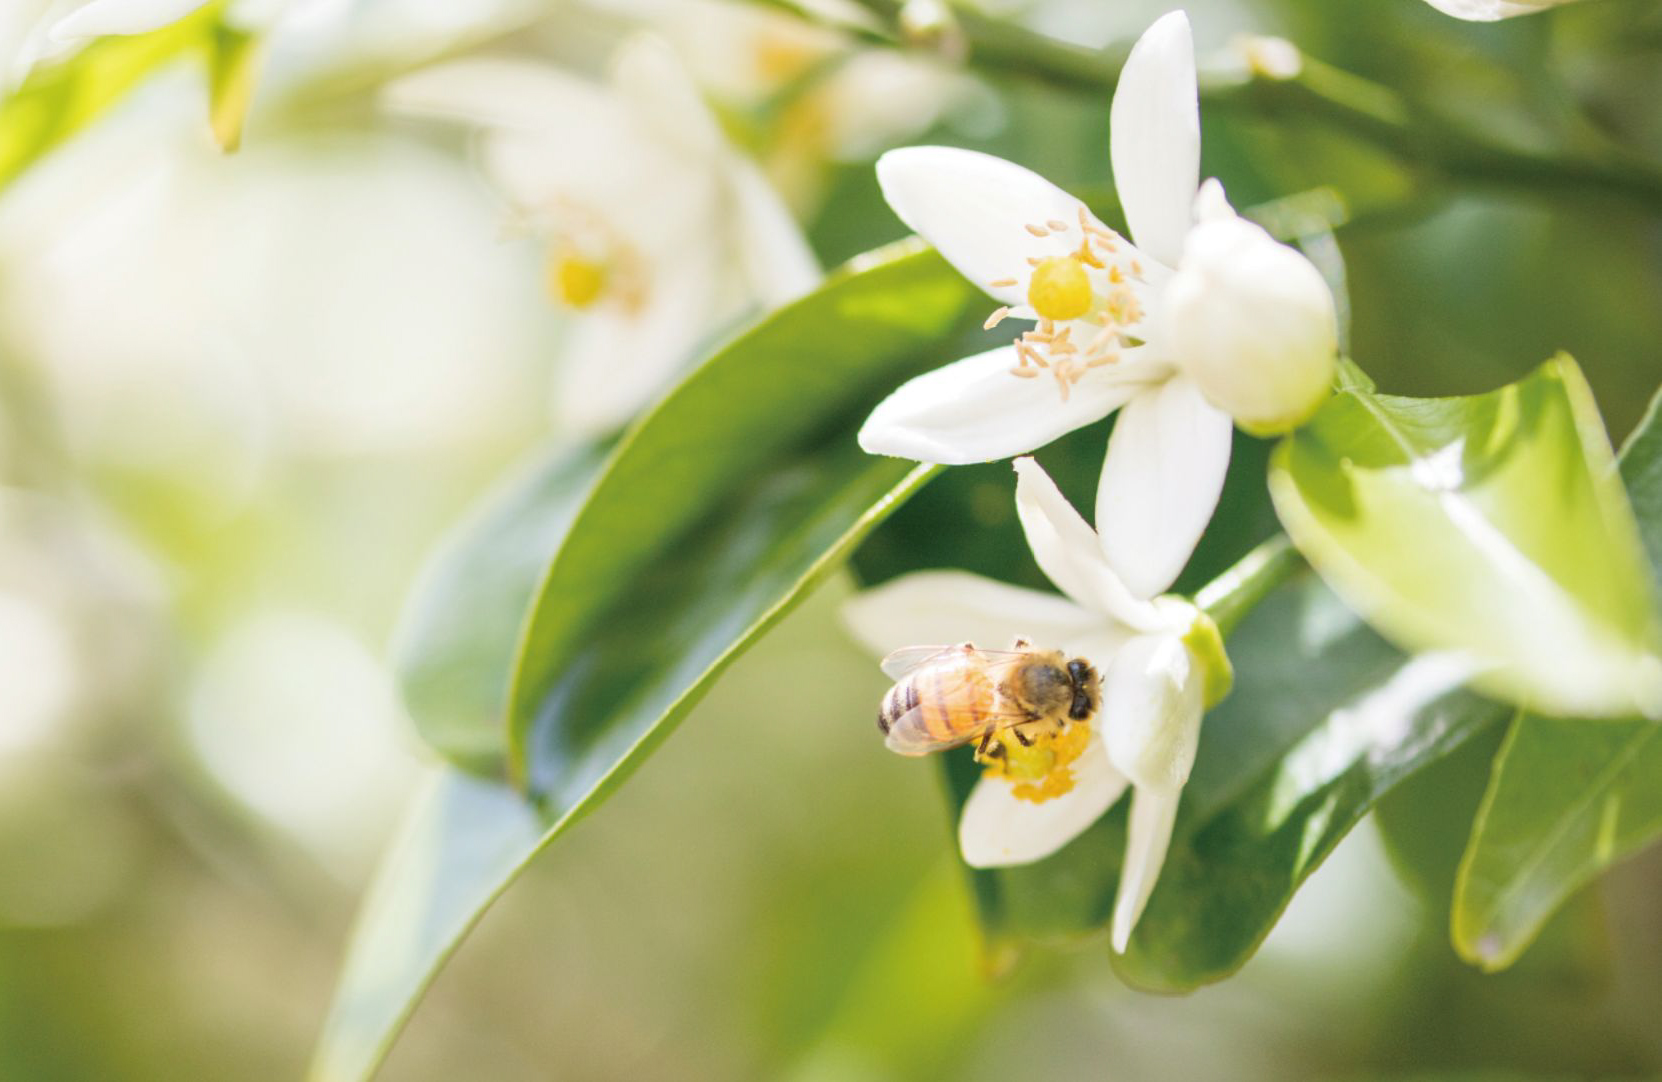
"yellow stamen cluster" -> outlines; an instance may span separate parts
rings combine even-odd
[[[605,264],[570,251],[556,255],[550,260],[547,281],[548,292],[555,300],[572,308],[582,310],[594,304],[605,292],[609,275]]]
[[[1014,341],[1019,363],[1010,372],[1019,378],[1036,378],[1044,371],[1054,378],[1065,402],[1072,388],[1089,370],[1117,363],[1120,349],[1128,343],[1124,332],[1141,321],[1145,314],[1131,282],[1143,280],[1139,262],[1114,258],[1121,238],[1095,222],[1082,205],[1078,210],[1079,246],[1067,255],[1029,258],[1027,301],[1040,322]],[[1075,227],[1059,219],[1025,225],[1026,232],[1039,239],[1069,233]],[[1091,323],[1099,329],[1082,342],[1072,340],[1073,327],[1058,324]],[[1009,307],[999,307],[984,323],[986,329],[994,328],[1010,315]],[[1008,289],[1020,284],[1014,277],[988,283],[991,288]],[[1093,280],[1092,269],[1103,272],[1104,284]]]
[[[651,275],[640,253],[613,221],[590,207],[564,196],[557,196],[516,222],[517,227],[538,232],[548,243],[544,282],[547,293],[555,303],[584,312],[603,303],[621,307],[625,314],[636,314],[647,302]]]
[[[1037,804],[1056,798],[1072,790],[1076,782],[1072,765],[1084,751],[1089,741],[1090,727],[1088,722],[1072,722],[1033,736],[1023,732],[1029,742],[1025,743],[1011,730],[1000,730],[992,739],[1002,747],[997,755],[978,756],[987,776],[1002,778],[1013,782],[1012,793],[1019,799]]]

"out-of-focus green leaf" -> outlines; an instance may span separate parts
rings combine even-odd
[[[977,292],[933,252],[904,247],[866,259],[735,340],[693,374],[624,439],[580,511],[541,584],[523,641],[510,697],[510,764],[534,791],[572,791],[573,777],[566,751],[572,725],[591,726],[595,719],[575,719],[563,713],[559,682],[581,653],[598,617],[640,572],[662,556],[725,492],[841,422],[841,438],[853,442],[848,417],[909,376],[955,357],[952,342],[961,334]]]
[[[1655,840],[1662,829],[1662,727],[1642,718],[1604,724],[1524,714],[1516,720],[1494,765],[1482,808],[1475,822],[1456,885],[1452,929],[1454,944],[1464,958],[1489,971],[1507,967],[1529,946],[1552,913],[1578,889],[1616,861]],[[1621,468],[1653,566],[1662,572],[1662,400],[1658,398],[1622,454]]]
[[[222,55],[219,44],[224,3],[215,2],[182,19],[148,33],[99,38],[64,60],[41,64],[15,90],[0,99],[0,187],[6,185],[54,148],[89,125],[126,93],[163,66],[183,56],[200,51],[211,58]],[[246,102],[247,85],[232,95],[234,85],[247,82],[247,76],[226,79],[227,124],[233,112],[228,106],[238,94]],[[219,131],[219,95],[216,89],[215,128]],[[227,65],[227,75],[241,64]]]
[[[232,152],[240,146],[244,126],[264,57],[264,41],[259,34],[226,24],[215,26],[209,46],[209,113],[210,125],[216,142],[223,151]]]
[[[1247,616],[1228,642],[1236,673],[1236,689],[1203,722],[1199,755],[1184,795],[1170,853],[1149,904],[1116,968],[1129,983],[1148,990],[1179,993],[1230,975],[1250,958],[1305,878],[1375,803],[1396,784],[1503,716],[1504,709],[1457,690],[1467,670],[1444,657],[1410,660],[1381,640],[1312,575],[1305,573],[1287,583]],[[994,948],[1005,951],[1029,940],[1048,941],[1093,934],[1106,927],[1124,848],[1125,801],[1057,855],[1029,866],[975,874],[978,901]],[[963,761],[952,768],[960,806],[975,778],[973,764]]]
[[[530,736],[532,799],[501,783],[452,778],[418,809],[405,842],[390,855],[367,902],[314,1067],[314,1077],[336,1082],[370,1074],[435,972],[480,914],[537,851],[607,796],[670,732],[726,666],[838,565],[885,516],[933,476],[934,468],[864,455],[853,436],[866,407],[898,380],[950,357],[974,292],[935,255],[915,252],[879,258],[771,317],[718,352],[669,395],[611,454],[569,526],[535,612],[550,625],[529,628],[517,657],[536,663],[539,725]],[[479,730],[514,652],[504,633],[506,602],[521,580],[510,574],[488,588],[498,610],[453,640],[429,628],[427,688],[467,714],[456,726],[428,720],[449,746],[490,751]],[[556,470],[527,484],[523,539],[498,540],[515,560],[527,558],[561,516],[567,491]],[[447,605],[479,581],[474,560],[491,549],[482,536],[433,597]],[[559,645],[564,655],[551,665],[538,646]],[[452,682],[457,664],[473,664],[473,677]],[[510,528],[488,517],[481,531]]]
[[[476,772],[500,774],[505,760],[509,668],[533,593],[605,457],[602,448],[580,447],[552,451],[492,496],[478,514],[458,528],[429,563],[400,620],[393,652],[406,707],[425,742],[449,760]]]
[[[1479,396],[1437,399],[1396,398],[1347,388],[1276,451],[1270,472],[1277,511],[1293,540],[1338,593],[1404,650],[1457,652],[1477,667],[1473,685],[1490,694],[1557,714],[1613,716],[1662,707],[1662,663],[1650,581],[1630,506],[1612,467],[1612,455],[1590,393],[1572,360],[1561,356],[1515,384]]]
[[[495,898],[507,887],[538,848],[546,825],[514,788],[442,767],[408,811],[400,834],[384,857],[381,868],[361,906],[343,972],[308,1076],[316,1082],[343,1082],[371,1077],[431,979]]]

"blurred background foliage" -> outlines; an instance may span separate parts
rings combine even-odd
[[[379,109],[386,78],[472,47],[534,55],[594,76],[613,42],[644,21],[680,48],[737,142],[769,171],[827,267],[904,232],[877,195],[869,160],[898,141],[980,146],[1022,162],[1111,210],[1105,98],[1010,72],[969,80],[938,64],[913,84],[877,68],[834,83],[809,71],[792,25],[706,3],[360,0],[318,6],[275,31],[241,151],[221,156],[205,123],[200,71],[167,66],[0,192],[0,1079],[296,1078],[328,1001],[352,908],[391,826],[431,759],[414,738],[389,671],[388,636],[427,552],[490,484],[547,440],[549,379],[571,321],[546,296],[538,241],[511,228],[464,135]],[[1115,981],[1103,945],[1041,953],[989,983],[936,772],[882,752],[869,720],[884,679],[838,628],[839,579],[743,659],[607,810],[534,865],[439,980],[386,1067],[385,1078],[990,1079],[1015,1076],[1232,1079],[1643,1076],[1661,1072],[1662,860],[1642,855],[1582,893],[1513,970],[1486,977],[1458,962],[1447,941],[1456,860],[1495,745],[1481,738],[1401,790],[1312,878],[1259,956],[1235,979],[1178,1000],[1136,995]],[[1412,167],[1308,115],[1207,108],[1203,166],[1244,206],[1328,208],[1352,301],[1351,350],[1388,392],[1470,394],[1518,377],[1560,348],[1579,357],[1615,438],[1631,429],[1662,372],[1662,206],[1578,186],[1482,185]],[[1229,64],[1237,33],[1282,34],[1308,52],[1528,147],[1586,147],[1662,161],[1662,10],[1646,0],[1599,0],[1500,25],[1457,24],[1416,0],[1191,0],[1203,63]],[[873,576],[943,562],[1037,583],[1013,532],[1007,467],[950,471],[867,543],[858,569]],[[1196,586],[1274,528],[1261,483],[1266,447],[1242,437],[1219,519],[1181,588]],[[1124,45],[1165,3],[1036,0],[991,12],[1083,46]],[[1088,505],[1094,429],[1043,456],[1076,501]],[[0,60],[13,72],[44,2],[14,0],[0,18]],[[947,516],[970,516],[978,531],[940,529]]]

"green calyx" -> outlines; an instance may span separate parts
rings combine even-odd
[[[1201,671],[1203,682],[1203,700],[1205,709],[1210,710],[1224,699],[1232,690],[1234,682],[1233,668],[1226,651],[1222,634],[1214,620],[1203,612],[1197,611],[1194,621],[1181,638]]]

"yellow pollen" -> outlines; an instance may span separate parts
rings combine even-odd
[[[581,310],[590,307],[605,293],[608,282],[608,271],[606,265],[567,251],[551,261],[548,272],[547,287],[554,299],[570,307]]]
[[[987,776],[1001,777],[1013,782],[1012,793],[1019,799],[1037,804],[1056,798],[1072,790],[1076,783],[1072,765],[1083,753],[1089,741],[1090,727],[1088,722],[1071,722],[1055,730],[1030,737],[1031,744],[1024,744],[1009,730],[1002,730],[993,737],[1004,749],[999,755],[982,759]]]
[[[1089,312],[1093,299],[1092,288],[1087,274],[1080,260],[1073,255],[1045,259],[1036,266],[1032,274],[1028,290],[1028,302],[1042,319],[1057,321],[1077,319]]]

